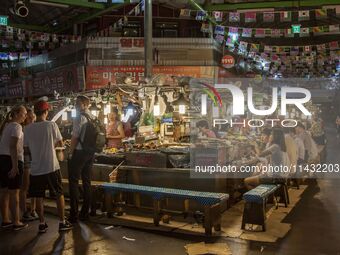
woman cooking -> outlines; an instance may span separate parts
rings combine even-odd
[[[122,123],[120,120],[118,113],[118,109],[114,108],[112,112],[109,115],[109,123],[107,126],[106,132],[106,136],[108,140],[107,144],[109,148],[115,148],[119,149],[122,145],[122,139],[125,138],[125,135]]]

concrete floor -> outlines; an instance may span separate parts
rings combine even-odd
[[[236,239],[196,237],[170,233],[144,231],[128,228],[118,227],[108,230],[103,226],[90,223],[82,223],[71,231],[60,235],[57,230],[58,221],[54,216],[48,216],[48,223],[50,228],[46,234],[38,235],[37,230],[38,226],[37,222],[31,223],[29,228],[19,232],[5,231],[0,231],[0,254],[94,254],[159,255],[176,255],[185,254],[184,244],[203,241],[208,242],[227,242],[234,254],[287,254],[291,255],[298,254],[329,254],[340,255],[340,179],[326,179],[310,185],[304,193],[303,197],[291,213],[286,217],[285,222],[292,223],[292,229],[284,239],[274,244],[251,242]],[[329,128],[328,133],[329,141],[327,162],[332,163],[339,163],[340,147],[340,141],[335,139],[335,130]],[[122,238],[124,237],[136,239],[134,241],[129,241]]]

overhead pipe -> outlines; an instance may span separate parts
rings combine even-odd
[[[153,54],[152,33],[152,0],[145,0],[144,2],[145,6],[144,11],[144,44],[145,56],[144,54],[145,62],[145,78],[149,78],[149,80],[152,76],[153,58]]]

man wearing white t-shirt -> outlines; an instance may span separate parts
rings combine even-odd
[[[39,233],[45,233],[48,228],[44,216],[43,200],[47,188],[51,193],[56,196],[56,201],[60,219],[59,227],[59,231],[64,231],[72,228],[71,224],[65,220],[64,209],[65,205],[63,193],[60,168],[56,152],[55,147],[62,146],[62,137],[56,123],[46,120],[48,115],[49,106],[47,102],[43,101],[39,101],[34,107],[34,111],[37,117],[37,121],[26,127],[24,141],[24,145],[29,151],[31,155],[31,169],[30,178],[29,197],[37,197],[36,206],[40,221],[39,228]]]

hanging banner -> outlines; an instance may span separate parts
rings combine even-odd
[[[89,90],[99,89],[108,86],[109,82],[115,85],[117,76],[124,75],[131,78],[137,83],[144,75],[144,66],[86,66],[86,89]],[[178,76],[189,76],[197,78],[214,78],[214,66],[153,66],[153,74],[160,74]]]
[[[28,96],[33,96],[48,95],[53,94],[54,91],[61,92],[77,92],[83,87],[79,80],[78,73],[76,64],[71,66],[65,67],[55,70],[49,72],[39,73],[32,79],[28,81]]]
[[[298,13],[298,17],[299,21],[305,20],[309,20],[310,16],[310,11],[308,10],[302,10],[304,11],[299,11]]]
[[[246,12],[245,15],[245,22],[248,23],[252,22],[256,22],[256,12]]]
[[[222,22],[223,18],[223,12],[217,11],[213,11],[213,13],[212,14],[215,19],[216,22]]]
[[[191,10],[189,9],[181,9],[180,14],[181,17],[190,17],[191,13]]]
[[[252,28],[243,28],[242,33],[242,37],[247,37],[248,38],[252,37]]]
[[[198,11],[196,15],[196,18],[195,19],[199,21],[205,21],[206,19],[206,12],[204,11]]]
[[[265,37],[265,29],[261,28],[259,28],[255,30],[255,37],[260,38],[261,38]]]
[[[285,11],[280,13],[280,18],[281,22],[291,22],[292,18],[292,13],[289,11]]]
[[[240,13],[238,12],[233,12],[229,13],[229,22],[240,22]]]
[[[210,33],[208,32],[212,31],[212,26],[208,23],[202,23],[201,30],[202,33]]]
[[[325,9],[316,9],[315,11],[315,15],[317,19],[327,18],[327,10]]]
[[[274,22],[275,16],[274,12],[264,12],[263,15],[263,21],[266,22]]]

